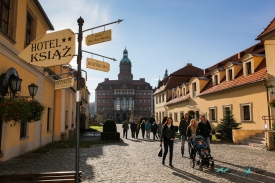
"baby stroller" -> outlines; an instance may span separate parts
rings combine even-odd
[[[189,142],[191,152],[190,153],[190,164],[194,169],[195,165],[199,166],[199,169],[203,171],[203,167],[208,168],[210,167],[211,170],[214,170],[214,162],[213,158],[210,153],[210,150],[205,142],[204,138],[200,135],[196,136],[192,139],[188,139],[188,144]],[[204,148],[199,148],[199,147],[203,147]]]

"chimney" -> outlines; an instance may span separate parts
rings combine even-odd
[[[192,66],[192,63],[187,63],[186,66]]]

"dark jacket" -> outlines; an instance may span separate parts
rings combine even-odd
[[[189,136],[189,139],[192,135],[192,133],[191,126],[188,126],[187,128],[187,132],[186,133],[188,138]],[[199,131],[198,127],[197,127],[195,136],[199,135]]]
[[[156,123],[153,123],[152,128],[152,132],[156,134],[158,131],[158,127]]]
[[[170,129],[167,125],[168,124],[165,124],[162,130],[161,139],[160,138],[161,143],[164,139],[164,141],[168,141],[171,139],[169,138],[173,138],[174,139],[176,134],[175,131],[174,125],[171,125]]]
[[[136,130],[136,126],[137,126],[133,121],[130,125],[131,130],[134,131]]]
[[[210,134],[212,129],[210,124],[207,119],[205,123],[201,122],[198,124],[199,131],[200,135],[204,137],[204,138],[209,137],[210,137]]]
[[[191,119],[192,118],[188,118],[188,119],[187,123],[184,118],[180,121],[179,129],[180,133],[180,135],[182,135],[186,136],[187,128],[189,126]]]
[[[142,122],[141,125],[141,130],[144,131],[145,129],[145,123]]]

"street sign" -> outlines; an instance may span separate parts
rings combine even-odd
[[[58,65],[65,65],[69,63],[72,59],[75,54],[75,36],[74,32],[70,29],[66,29],[64,30],[63,30],[47,34],[44,35],[31,42],[18,56],[22,59],[31,64],[34,65],[42,67],[46,67]]]
[[[106,30],[108,31],[105,31],[89,35],[86,38],[86,44],[87,46],[100,43],[108,41],[111,41],[111,30]]]
[[[55,82],[55,90],[60,89],[72,87],[74,83],[74,78],[67,78],[63,79],[57,80]]]
[[[88,68],[102,71],[107,72],[110,70],[110,64],[106,62],[101,61],[89,58],[87,58],[86,63],[86,68]]]

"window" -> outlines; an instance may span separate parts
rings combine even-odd
[[[109,86],[109,89],[112,89],[112,86]]]
[[[35,21],[34,16],[31,15],[29,11],[27,14],[26,30],[25,45],[26,48],[35,38]]]
[[[141,98],[139,103],[142,103],[142,99]]]
[[[174,121],[177,122],[178,122],[178,113],[176,111],[174,114]]]
[[[162,102],[164,102],[164,94],[162,94]]]
[[[98,103],[100,103],[100,100],[98,100]]]
[[[69,124],[68,119],[68,111],[66,109],[65,114],[65,129],[69,128],[68,127],[68,122]]]
[[[2,0],[0,1],[1,5],[0,3],[1,7],[1,19],[0,26],[1,24],[1,29],[4,33],[8,34],[9,20],[9,15],[10,5],[10,1],[8,0]]]
[[[172,113],[169,113],[169,117],[172,118]]]
[[[107,103],[109,103],[109,99],[107,99]]]
[[[17,1],[11,0],[13,1],[7,0],[0,0],[0,15],[1,19],[0,24],[0,28],[2,32],[8,35],[8,37],[13,39],[15,38],[16,22],[16,11]]]
[[[209,107],[209,120],[212,121],[216,121],[216,107]]]
[[[155,98],[155,103],[158,104],[157,95]]]
[[[196,83],[192,83],[193,93],[193,98],[197,97],[196,96],[196,89],[197,91],[196,87]]]
[[[246,71],[247,75],[253,74],[252,73],[251,62],[247,62],[249,63],[246,63]]]
[[[218,75],[214,75],[214,81],[215,85],[218,85]]]
[[[105,103],[105,99],[103,99],[102,102]]]
[[[52,109],[50,108],[48,108],[47,119],[47,132],[51,131],[50,130],[51,119],[53,118],[51,118],[52,114]]]
[[[186,88],[183,88],[183,94],[185,97],[186,93]]]
[[[195,118],[198,122],[200,117],[199,111],[195,111]]]
[[[180,96],[179,91],[178,89],[177,93],[177,97],[179,97]]]
[[[144,103],[146,103],[146,99],[144,99]]]
[[[232,69],[229,69],[228,72],[228,81],[233,80],[233,76]]]
[[[252,121],[251,110],[251,103],[243,103],[245,104],[240,104],[241,114],[241,120],[244,121]]]
[[[150,92],[148,92],[149,97],[150,96]]]
[[[148,99],[148,103],[152,102],[150,101],[152,100]]]
[[[100,92],[98,92],[98,95],[100,95]]]
[[[137,89],[140,89],[140,86],[137,86]]]
[[[223,105],[223,116],[227,115],[226,114],[226,110],[227,110],[231,111],[232,109],[232,105]]]
[[[180,111],[180,119],[184,118],[184,111]]]
[[[105,95],[105,92],[103,92],[103,95]]]
[[[28,137],[27,136],[27,122],[21,122],[20,125],[20,138]]]
[[[162,112],[162,118],[164,118],[164,112]]]

